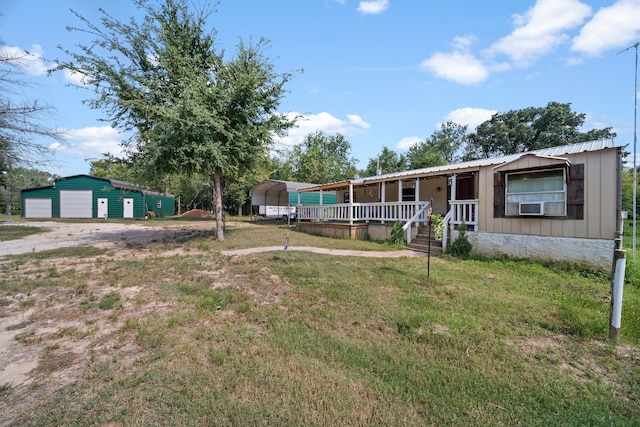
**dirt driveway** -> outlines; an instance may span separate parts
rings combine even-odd
[[[161,227],[142,224],[137,224],[99,221],[83,223],[73,223],[50,221],[28,222],[6,221],[0,223],[0,227],[9,226],[25,226],[40,227],[48,231],[28,236],[22,239],[0,242],[0,256],[23,254],[85,244],[105,248],[128,247],[158,243],[165,243],[193,236],[196,233],[215,229],[215,223],[211,221],[190,222],[187,227],[180,225]]]

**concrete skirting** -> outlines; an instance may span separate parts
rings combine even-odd
[[[368,231],[368,224],[356,224],[350,225],[347,223],[319,222],[297,222],[296,225],[298,231],[310,234],[336,238],[365,240],[365,235]]]
[[[566,262],[595,268],[605,272],[611,272],[614,252],[614,240],[558,237],[478,232],[467,232],[467,236],[473,245],[473,252],[490,257],[494,256],[505,255],[513,258],[543,261]],[[451,237],[451,242],[457,237],[458,232],[454,231]]]

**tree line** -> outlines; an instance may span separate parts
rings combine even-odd
[[[273,154],[273,140],[295,125],[295,121],[278,111],[286,92],[286,85],[297,72],[276,72],[273,60],[265,54],[270,42],[263,39],[247,42],[239,41],[232,57],[218,47],[215,31],[205,32],[212,10],[205,6],[195,8],[189,0],[133,1],[145,13],[142,20],[117,21],[102,9],[100,23],[94,23],[74,13],[80,25],[67,27],[71,32],[91,36],[92,40],[69,48],[59,47],[69,60],[58,60],[55,72],[66,70],[82,75],[84,84],[78,89],[88,91],[87,106],[101,111],[111,126],[134,135],[122,143],[128,155],[124,160],[107,154],[91,163],[90,175],[142,184],[176,195],[185,209],[200,208],[216,212],[217,238],[223,240],[222,211],[241,213],[247,201],[249,189],[267,178],[319,184],[433,166],[615,136],[611,128],[582,131],[586,115],[572,111],[570,103],[551,102],[543,107],[532,107],[495,114],[471,132],[466,126],[449,121],[404,153],[394,151],[386,146],[361,170],[357,169],[358,160],[352,157],[350,142],[341,134],[330,135],[320,131],[306,135],[301,143],[284,152]],[[37,125],[37,117],[42,111],[37,103],[21,105],[17,112],[5,92],[0,91],[0,186],[4,192],[5,208],[15,203],[16,186],[25,185],[20,179],[38,149],[32,137],[61,138]],[[15,58],[0,58],[0,84],[10,85]],[[55,177],[34,174],[34,178],[49,181]],[[18,123],[28,123],[24,129],[14,129]]]

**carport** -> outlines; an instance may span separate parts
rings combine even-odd
[[[332,191],[325,191],[298,193],[298,189],[315,186],[316,184],[269,179],[262,182],[250,190],[251,203],[252,209],[252,215],[263,215],[268,218],[267,209],[282,208],[283,215],[279,215],[280,209],[274,209],[278,214],[269,216],[276,217],[281,217],[285,215],[290,219],[291,215],[287,215],[295,206],[304,205],[336,204],[336,193]]]

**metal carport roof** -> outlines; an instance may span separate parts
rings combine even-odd
[[[290,203],[289,193],[295,192],[300,188],[315,186],[315,184],[288,181],[274,180],[265,180],[250,190],[251,204],[253,206],[288,206]]]

